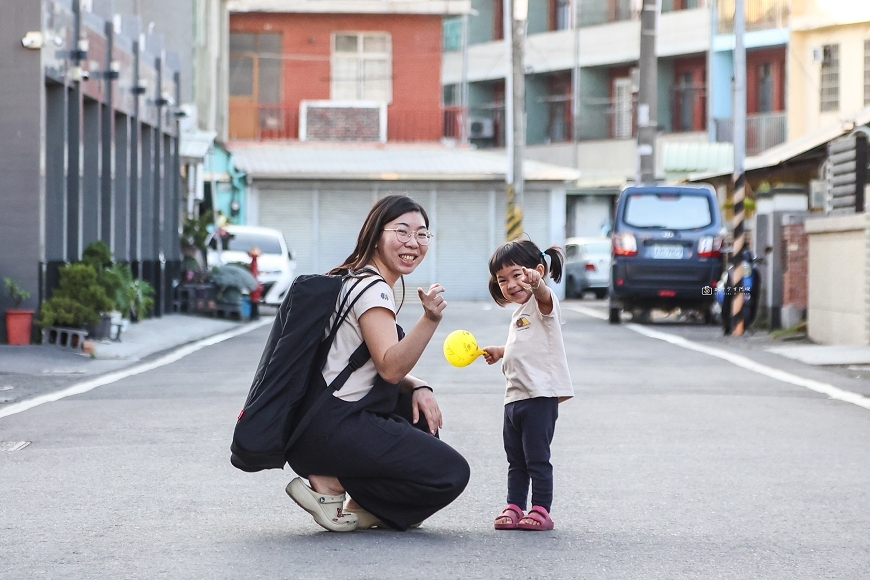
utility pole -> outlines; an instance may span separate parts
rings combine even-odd
[[[468,34],[469,16],[467,13],[462,15],[461,20],[461,36],[462,66],[459,101],[460,105],[459,121],[460,125],[460,141],[463,146],[469,145],[469,128],[468,126],[470,117],[469,96],[468,71]]]
[[[657,65],[656,42],[658,19],[661,8],[661,0],[643,0],[641,15],[641,29],[639,71],[639,88],[637,112],[637,139],[638,173],[635,180],[639,184],[654,184],[656,175],[655,145],[658,128],[657,115]]]
[[[733,144],[734,148],[733,199],[733,243],[731,256],[733,261],[733,278],[730,284],[738,289],[732,298],[732,336],[742,335],[744,331],[744,318],[743,314],[744,296],[742,291],[743,271],[743,262],[739,256],[745,244],[744,219],[745,179],[746,100],[746,56],[744,40],[745,23],[744,0],[735,0],[734,28],[735,44],[733,59]]]
[[[524,43],[526,23],[528,12],[528,0],[504,0],[504,35],[506,40],[510,70],[506,76],[505,96],[506,100],[506,153],[507,157],[506,186],[507,211],[506,228],[506,239],[511,240],[516,239],[523,233],[523,209],[524,197],[523,154],[525,142],[525,110]]]

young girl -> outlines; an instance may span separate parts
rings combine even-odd
[[[507,505],[495,521],[495,529],[551,530],[555,525],[550,515],[553,491],[553,470],[550,460],[550,447],[558,414],[558,403],[574,396],[561,330],[562,319],[558,301],[553,292],[542,280],[549,272],[554,282],[561,280],[563,260],[561,250],[554,245],[543,252],[530,240],[507,242],[496,250],[489,263],[490,274],[489,292],[500,307],[512,302],[519,305],[512,317],[506,346],[485,346],[485,359],[489,365],[503,359],[502,368],[506,381],[503,439],[509,465]],[[530,478],[532,486],[532,509],[525,513]],[[547,255],[551,265],[547,266]]]

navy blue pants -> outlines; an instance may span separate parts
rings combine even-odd
[[[550,448],[558,415],[558,399],[554,397],[539,397],[512,402],[505,405],[503,433],[504,445],[509,465],[507,502],[526,510],[530,480],[532,488],[532,505],[544,507],[548,512],[551,507],[553,495],[553,470],[550,460]]]
[[[346,402],[331,396],[319,410],[304,433],[287,454],[288,463],[295,473],[307,478],[311,474],[336,476],[349,495],[361,506],[395,529],[406,530],[410,525],[421,522],[453,501],[465,488],[470,476],[469,464],[459,453],[430,433],[421,412],[417,426],[410,424],[411,396],[399,396],[397,387],[378,381],[370,393],[358,402]]]

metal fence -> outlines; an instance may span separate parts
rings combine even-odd
[[[781,112],[746,115],[746,155],[754,155],[787,141],[787,114]],[[733,142],[733,120],[729,118],[719,118],[714,120],[716,131],[717,142]]]
[[[745,23],[747,31],[787,27],[790,13],[790,0],[745,0]],[[718,34],[733,34],[734,24],[735,0],[718,0],[717,9]]]

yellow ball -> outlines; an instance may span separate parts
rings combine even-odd
[[[468,365],[476,359],[479,355],[484,353],[479,348],[474,337],[470,332],[463,330],[456,330],[448,335],[444,342],[443,348],[444,356],[451,365],[458,367],[463,367]]]

